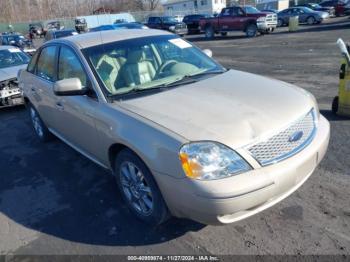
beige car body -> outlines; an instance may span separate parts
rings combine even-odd
[[[330,131],[329,122],[318,111],[317,103],[311,94],[299,88],[283,82],[239,71],[231,70],[198,82],[148,96],[113,102],[107,100],[80,50],[95,45],[146,36],[163,35],[168,32],[153,30],[120,30],[115,32],[102,32],[86,34],[49,42],[45,45],[66,45],[73,49],[79,57],[97,97],[93,98],[86,96],[56,96],[53,91],[53,83],[25,71],[20,74],[20,84],[24,91],[26,101],[32,103],[51,132],[81,153],[105,168],[112,170],[114,158],[122,148],[128,147],[140,157],[150,170],[172,215],[191,219],[208,224],[225,224],[234,222],[257,213],[277,203],[298,189],[313,172],[324,156],[328,146]],[[239,153],[252,167],[251,171],[218,180],[202,181],[186,177],[179,160],[179,150],[185,144],[194,141],[214,141],[224,144]],[[269,139],[297,121],[315,108],[315,131],[310,142],[297,153],[275,163],[263,166],[248,152],[247,146]]]

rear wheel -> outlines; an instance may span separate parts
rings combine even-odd
[[[316,21],[314,17],[311,16],[306,19],[308,20],[306,20],[308,25],[313,25]]]
[[[227,32],[221,32],[221,34],[220,32],[221,36],[227,36]]]
[[[129,149],[123,149],[118,155],[115,162],[115,173],[118,186],[125,202],[133,214],[139,219],[154,226],[161,224],[169,218],[169,213],[160,191],[151,173],[141,159]]]
[[[257,26],[254,24],[249,24],[246,29],[246,36],[249,37],[255,37],[257,33]]]
[[[339,105],[339,97],[337,96],[333,99],[332,106],[332,112],[335,114],[337,114]]]
[[[207,26],[205,29],[205,35],[207,39],[213,39],[215,34],[214,32],[214,28],[213,30],[212,26]]]

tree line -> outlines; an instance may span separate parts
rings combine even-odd
[[[153,11],[160,8],[160,0],[0,0],[0,22],[7,23],[25,22],[42,20],[46,20],[58,18],[69,18],[86,15],[94,14],[97,10],[100,12],[124,12],[147,11]]]

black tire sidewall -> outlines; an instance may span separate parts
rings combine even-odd
[[[255,37],[257,34],[258,29],[256,25],[254,24],[249,24],[246,29],[246,36],[249,37]],[[250,27],[254,27],[255,31],[256,32],[252,35],[250,35],[248,34],[249,28],[252,28]]]
[[[312,25],[315,24],[316,19],[312,16],[311,16],[307,18],[306,21],[308,25]],[[309,19],[312,19],[313,23],[309,23]]]
[[[114,175],[120,192],[124,201],[128,207],[131,212],[140,220],[152,226],[156,226],[166,221],[169,217],[169,212],[159,189],[151,173],[147,167],[141,159],[134,153],[128,149],[123,149],[117,156],[115,160],[114,171]],[[153,200],[153,210],[149,215],[145,216],[136,211],[126,197],[121,184],[120,172],[120,168],[121,164],[126,161],[131,162],[141,170],[148,185],[151,188]]]

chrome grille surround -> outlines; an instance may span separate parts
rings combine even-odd
[[[245,147],[246,150],[259,162],[261,166],[265,166],[279,162],[292,156],[303,150],[306,146],[310,144],[314,137],[316,132],[317,126],[317,117],[315,109],[312,109],[311,111],[298,120],[294,122],[288,127],[282,131],[264,141]],[[303,133],[302,137],[298,140],[293,142],[290,141],[294,133],[302,131]]]

